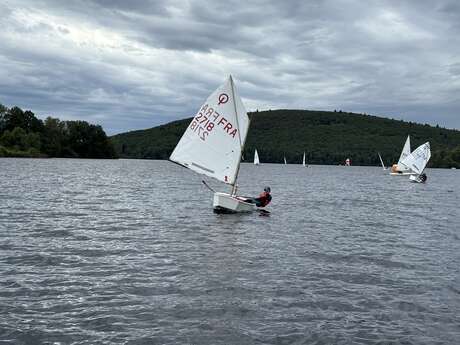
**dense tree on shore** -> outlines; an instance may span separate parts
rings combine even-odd
[[[61,121],[56,118],[49,117],[44,121],[40,120],[30,111],[24,111],[18,107],[14,107],[10,109],[0,104],[0,157],[4,156],[9,157],[61,157],[84,158],[115,158],[116,154],[113,145],[107,137],[101,126],[90,124],[84,121]]]
[[[413,149],[425,142],[430,141],[432,153],[431,167],[460,167],[460,131],[446,129],[442,128],[362,114],[347,113],[339,111],[334,112],[295,110],[275,110],[250,113],[251,124],[244,152],[245,161],[251,161],[256,147],[262,162],[282,162],[285,155],[289,163],[300,163],[305,150],[308,164],[343,164],[346,158],[351,158],[354,165],[380,165],[377,151],[381,154],[387,165],[397,162],[407,136],[411,134],[411,145]],[[111,139],[119,156],[129,158],[167,159],[190,122],[191,118],[148,129],[129,132],[113,136]]]

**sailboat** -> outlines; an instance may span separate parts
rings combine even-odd
[[[284,164],[287,165],[286,157],[284,155]]]
[[[258,154],[257,149],[255,149],[254,158],[254,165],[260,165],[259,157]]]
[[[303,167],[307,167],[306,162],[306,158],[305,151],[303,155],[303,159],[302,163]]]
[[[236,195],[237,187],[237,181],[243,150],[249,127],[250,121],[245,108],[236,90],[232,77],[230,75],[225,83],[216,89],[208,98],[198,111],[170,156],[170,160],[198,173],[211,177],[232,187],[231,193],[214,192],[213,201],[214,212],[219,213],[249,212],[256,209],[256,205],[246,201],[247,199]]]
[[[391,168],[391,170],[390,175],[395,176],[399,176],[410,175],[414,174],[407,165],[404,164],[404,159],[408,156],[409,156],[411,152],[410,147],[410,136],[408,135],[399,159],[397,164],[393,164]]]
[[[381,156],[379,152],[378,154],[383,170],[387,170],[387,169],[384,164]]]
[[[431,156],[430,144],[431,143],[427,142],[420,146],[404,159],[403,163],[410,168],[415,175],[409,175],[409,181],[414,182],[422,183],[426,181],[426,175],[424,174],[424,170]]]

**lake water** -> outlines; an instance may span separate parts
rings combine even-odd
[[[272,214],[216,215],[212,213],[212,194],[203,186],[199,175],[166,161],[130,160],[0,159],[0,344],[361,344],[460,344],[460,170],[427,169],[428,181],[425,185],[409,183],[407,177],[392,177],[377,167],[314,166],[306,169],[298,165],[242,165],[239,182],[241,193],[255,196],[268,184],[272,189],[273,201],[267,208]],[[207,179],[211,186],[224,192],[225,186]]]

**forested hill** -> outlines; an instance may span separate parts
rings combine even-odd
[[[411,135],[411,146],[412,150],[428,140],[431,144],[432,156],[429,167],[460,167],[460,131],[401,121],[355,113],[296,110],[273,110],[250,113],[251,123],[244,153],[245,161],[251,161],[256,147],[262,162],[282,162],[284,155],[289,163],[300,163],[305,150],[308,163],[315,164],[342,164],[347,157],[351,158],[353,165],[380,165],[377,151],[381,154],[386,165],[397,162],[407,136]],[[191,118],[172,122],[162,126],[115,135],[111,139],[119,156],[129,158],[167,159],[192,119]]]
[[[48,117],[43,121],[35,116],[35,114],[29,110],[24,111],[18,107],[7,108],[0,103],[0,157],[59,157],[82,158],[116,158],[115,151],[111,142],[107,137],[101,126],[90,124],[85,121],[62,121],[57,118]]]

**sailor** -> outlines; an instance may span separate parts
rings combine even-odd
[[[272,198],[271,193],[270,195],[271,190],[269,186],[265,187],[263,192],[259,195],[259,197],[254,199],[254,201],[257,207],[264,207],[268,205],[271,202]]]

